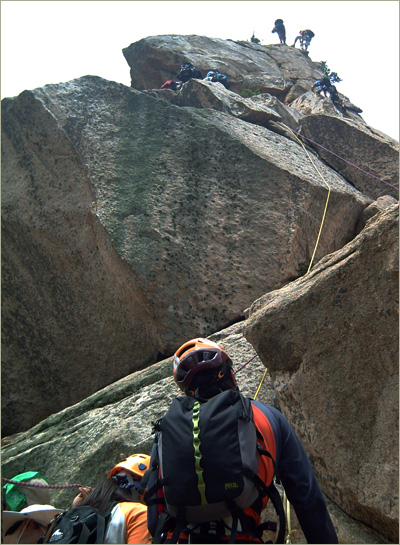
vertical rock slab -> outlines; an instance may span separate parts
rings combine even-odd
[[[394,204],[369,221],[360,235],[342,249],[322,259],[311,273],[279,290],[268,294],[252,304],[243,332],[271,372],[282,410],[294,426],[309,454],[325,493],[351,516],[373,528],[394,542],[398,543],[398,420],[398,272],[399,266],[398,243],[398,204]]]
[[[113,381],[155,360],[160,344],[145,297],[133,272],[115,251],[108,234],[96,216],[94,192],[80,154],[56,119],[33,93],[25,91],[16,99],[5,99],[2,104],[2,417],[2,433],[7,435],[28,428],[46,416],[78,401]]]

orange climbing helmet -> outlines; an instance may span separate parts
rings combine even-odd
[[[110,478],[117,473],[125,471],[129,471],[133,473],[137,477],[140,479],[142,478],[145,472],[150,466],[150,456],[143,454],[135,454],[128,457],[115,466],[110,472],[109,477]]]
[[[174,355],[173,368],[173,376],[180,389],[187,394],[194,394],[190,390],[190,386],[194,377],[198,372],[209,369],[220,369],[217,376],[217,380],[221,379],[226,375],[230,376],[232,384],[232,388],[236,389],[236,382],[232,370],[232,361],[223,349],[216,343],[204,338],[197,338],[186,342],[178,349]]]

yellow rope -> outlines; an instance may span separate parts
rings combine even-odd
[[[291,530],[290,509],[290,503],[287,497],[285,491],[284,494],[283,498],[285,514],[287,523],[287,535],[285,541],[286,544],[290,544],[292,543],[291,534]]]
[[[265,379],[268,371],[268,368],[266,368],[263,376],[256,392],[255,397],[254,395],[254,400],[255,400]]]
[[[285,125],[285,126],[294,136],[303,148],[314,167],[327,187],[328,189],[328,193],[321,223],[315,246],[311,259],[307,272],[308,273],[311,268],[319,242],[325,218],[331,190],[330,189],[329,185],[326,181],[314,162],[311,157],[301,140],[297,136],[289,127]]]

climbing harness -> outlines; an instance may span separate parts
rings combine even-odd
[[[6,483],[14,484],[19,486],[23,486],[37,488],[61,489],[76,488],[83,487],[83,485],[79,484],[54,485],[47,484],[47,485],[36,483],[30,483],[9,479],[2,477],[2,481]]]

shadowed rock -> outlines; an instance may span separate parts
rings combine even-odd
[[[398,307],[398,204],[394,204],[369,221],[360,235],[342,249],[322,259],[310,274],[277,291],[268,294],[252,304],[243,332],[272,374],[282,411],[293,424],[308,452],[323,488],[328,496],[350,515],[385,535],[387,539],[398,542]]]
[[[145,297],[134,272],[118,255],[113,246],[109,234],[96,216],[95,196],[88,172],[78,151],[55,117],[32,92],[23,92],[17,100],[3,101],[2,120],[2,356],[2,433],[6,435],[30,427],[50,414],[78,401],[115,379],[142,367],[155,360],[161,343]]]

